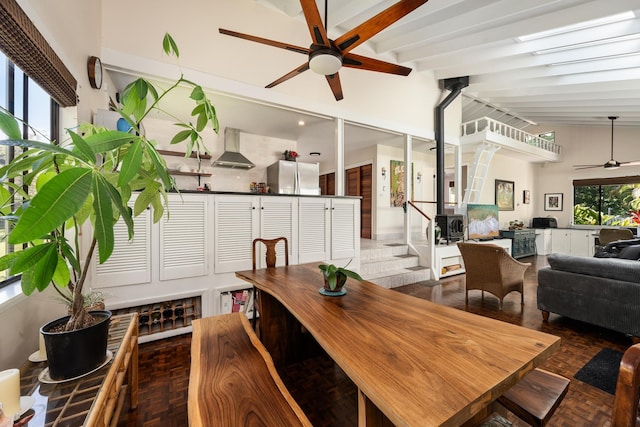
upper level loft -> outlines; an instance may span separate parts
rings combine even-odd
[[[460,143],[463,153],[472,152],[481,145],[491,144],[500,147],[501,154],[518,158],[532,162],[558,162],[562,160],[561,146],[552,141],[545,139],[487,117],[483,117],[462,124]]]

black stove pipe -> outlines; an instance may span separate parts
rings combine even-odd
[[[453,100],[459,96],[463,88],[467,87],[469,83],[469,76],[446,79],[444,81],[444,88],[452,91],[436,108],[435,112],[436,116],[435,121],[436,157],[436,190],[437,212],[438,216],[444,214],[444,193],[445,189],[444,182],[445,175],[444,136],[444,110]]]

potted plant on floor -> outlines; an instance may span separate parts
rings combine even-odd
[[[342,295],[346,294],[346,290],[343,288],[348,276],[359,281],[363,281],[363,278],[357,273],[346,268],[351,263],[350,262],[344,267],[338,267],[333,264],[321,264],[317,267],[322,271],[324,280],[324,287],[319,291],[323,294],[328,295]]]
[[[218,133],[218,122],[215,109],[200,86],[181,76],[167,90],[159,90],[142,77],[128,85],[122,93],[119,113],[129,125],[131,131],[127,132],[81,125],[82,134],[68,130],[70,139],[59,144],[55,142],[47,143],[22,139],[18,121],[8,113],[0,111],[0,129],[7,137],[0,144],[23,148],[24,152],[0,169],[0,216],[12,225],[7,241],[14,245],[25,245],[23,250],[0,257],[0,270],[9,270],[11,275],[22,274],[21,285],[25,295],[44,290],[51,284],[63,295],[71,295],[70,316],[56,320],[42,327],[49,363],[49,373],[52,379],[62,379],[81,375],[94,369],[105,360],[110,311],[88,312],[85,307],[83,289],[96,249],[99,264],[109,260],[114,248],[114,226],[119,221],[125,221],[130,239],[134,236],[133,217],[152,206],[154,223],[161,219],[167,201],[166,192],[174,188],[174,181],[167,172],[166,163],[155,147],[155,142],[147,139],[141,130],[141,124],[151,111],[160,109],[160,100],[179,87],[188,87],[195,106],[191,113],[196,123],[176,123],[180,128],[170,143],[174,144],[187,140],[187,152],[206,152],[200,132],[209,125]],[[82,334],[90,342],[75,349],[65,344],[58,350],[56,339],[63,335],[66,343],[70,334]],[[89,220],[91,224],[91,242],[88,248],[80,248],[79,237],[81,228]],[[179,57],[178,47],[170,35],[166,33],[162,47],[167,55]],[[132,210],[128,205],[133,191],[139,193]],[[24,185],[33,188],[28,193],[22,190]]]

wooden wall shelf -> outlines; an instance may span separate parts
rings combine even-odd
[[[186,153],[182,152],[167,150],[157,150],[160,154],[170,156],[185,157]],[[200,159],[211,159],[211,156],[208,154],[203,154],[205,153],[201,154],[200,155]],[[193,158],[197,158],[196,152],[192,152],[190,156],[189,157]]]
[[[211,173],[193,172],[184,172],[177,170],[168,170],[169,173],[173,175],[191,176],[195,176],[202,177],[202,176],[209,177],[213,175]]]

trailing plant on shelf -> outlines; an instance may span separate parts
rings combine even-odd
[[[318,267],[323,273],[325,285],[325,289],[333,292],[338,291],[343,287],[348,277],[352,278],[359,281],[365,280],[357,273],[347,268],[351,261],[344,267],[338,267],[333,264],[320,264]]]
[[[155,147],[155,141],[148,140],[141,130],[141,124],[152,110],[161,111],[160,101],[169,93],[180,87],[188,87],[191,91],[189,96],[196,105],[190,113],[196,123],[175,123],[180,128],[170,143],[187,142],[186,153],[206,151],[200,132],[210,125],[217,134],[219,126],[215,109],[199,85],[188,80],[182,75],[166,90],[158,89],[146,79],[138,78],[122,91],[121,106],[116,110],[131,127],[129,133],[82,124],[80,134],[68,129],[69,139],[60,143],[56,141],[44,142],[22,139],[19,122],[6,111],[0,111],[0,129],[7,137],[0,144],[25,149],[8,164],[0,169],[0,217],[11,224],[8,240],[12,245],[25,245],[23,250],[10,253],[0,258],[0,270],[9,270],[11,275],[22,274],[21,283],[25,295],[45,290],[51,283],[65,299],[70,300],[71,315],[64,329],[71,330],[82,328],[91,323],[91,317],[85,308],[83,289],[97,247],[99,264],[106,262],[114,251],[114,226],[119,221],[125,222],[130,240],[134,234],[133,218],[148,208],[153,207],[153,221],[157,223],[163,215],[167,201],[167,192],[174,187],[174,181],[167,172],[166,163]],[[168,32],[163,39],[163,50],[169,56],[179,57],[179,49]],[[83,250],[80,246],[80,229],[88,221],[92,222],[90,245]],[[139,192],[132,210],[128,204],[134,191]],[[29,192],[22,190],[29,185]],[[60,288],[69,288],[67,293]]]

